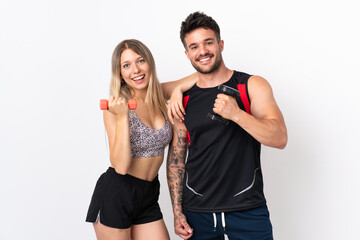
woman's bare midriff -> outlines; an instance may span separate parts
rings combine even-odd
[[[156,157],[142,158],[134,158],[131,160],[131,164],[127,172],[127,174],[131,175],[138,178],[149,181],[152,181],[157,175],[163,161],[163,156],[154,156]]]

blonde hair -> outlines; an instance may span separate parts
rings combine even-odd
[[[159,81],[157,77],[155,63],[154,59],[149,49],[141,42],[135,39],[127,39],[119,43],[114,50],[112,57],[112,73],[110,89],[110,95],[117,97],[121,96],[128,100],[132,98],[131,90],[124,80],[122,80],[121,71],[120,58],[123,51],[127,49],[131,49],[145,59],[148,64],[150,68],[151,74],[149,84],[147,90],[145,101],[147,103],[155,110],[160,110],[166,116],[166,108],[165,101],[161,87]]]

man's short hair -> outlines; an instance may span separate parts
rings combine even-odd
[[[180,38],[186,50],[187,48],[185,41],[185,35],[198,28],[210,29],[214,31],[217,40],[219,43],[221,39],[220,34],[220,29],[216,21],[211,17],[201,12],[197,11],[197,12],[192,13],[182,22],[181,27],[180,34]]]

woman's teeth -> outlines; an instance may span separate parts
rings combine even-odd
[[[144,75],[140,76],[136,78],[133,78],[134,81],[140,80],[144,78]]]

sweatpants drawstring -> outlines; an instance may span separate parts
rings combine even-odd
[[[225,231],[226,227],[225,217],[225,213],[223,212],[221,212],[221,218],[223,230]],[[217,221],[216,213],[213,213],[214,225],[214,231],[216,231]]]
[[[214,225],[214,231],[216,231],[217,222],[216,215],[217,214],[213,213]]]
[[[225,213],[223,212],[221,213],[222,221],[222,225],[224,232],[225,230],[226,225],[225,218]]]

